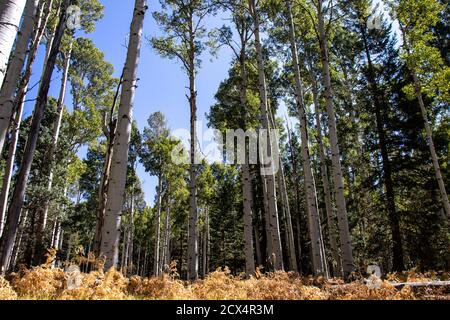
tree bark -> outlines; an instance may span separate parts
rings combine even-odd
[[[255,263],[253,247],[253,225],[252,218],[253,214],[252,201],[253,197],[252,190],[252,182],[250,173],[248,148],[246,140],[244,141],[245,155],[245,163],[241,165],[242,175],[242,188],[243,200],[244,222],[244,246],[245,254],[246,272],[247,276],[253,275],[255,272]],[[241,42],[241,46],[239,58],[240,73],[241,81],[239,85],[239,89],[241,108],[241,129],[245,129],[245,123],[247,112],[247,81],[246,58],[246,38],[240,33]]]
[[[334,109],[333,94],[330,71],[328,43],[324,18],[324,5],[323,0],[317,0],[318,28],[320,47],[320,54],[321,58],[324,87],[324,91],[328,120],[329,134],[332,158],[332,171],[334,191],[336,202],[340,240],[344,277],[348,277],[355,269],[354,265],[351,239],[350,235],[344,190],[344,187],[339,148],[335,114]]]
[[[315,113],[315,118],[317,135],[318,151],[320,162],[321,180],[322,178],[325,205],[327,217],[328,233],[332,258],[332,275],[336,277],[342,276],[342,265],[338,247],[335,212],[333,208],[332,196],[329,181],[327,162],[327,158],[325,154],[325,149],[322,138],[321,114],[317,84],[313,71],[312,66],[310,66],[312,89]]]
[[[190,146],[189,189],[190,193],[189,200],[189,218],[188,241],[188,253],[187,278],[190,280],[194,280],[198,279],[198,226],[197,191],[197,175],[196,152],[196,143],[197,101],[197,95],[195,83],[195,54],[196,50],[195,45],[195,34],[193,22],[193,14],[191,9],[189,23],[189,46],[188,50],[189,58],[188,69],[189,81],[189,93],[190,115]]]
[[[15,268],[20,251],[21,243],[22,245],[23,234],[26,227],[26,224],[28,216],[28,210],[24,210],[21,214],[19,235],[13,249],[12,254],[12,258],[9,269],[12,270]]]
[[[122,91],[118,113],[118,119],[116,136],[113,149],[112,161],[106,208],[101,240],[101,248],[100,252],[106,256],[105,268],[117,267],[118,259],[118,249],[120,237],[120,228],[121,218],[125,189],[129,143],[131,134],[132,118],[132,112],[135,94],[135,89],[137,85],[137,71],[140,53],[144,19],[147,8],[146,0],[136,0],[134,10],[133,18],[130,29],[130,36],[123,80]]]
[[[16,90],[25,62],[26,55],[29,53],[29,47],[31,48],[33,44],[32,33],[36,22],[39,17],[38,10],[39,4],[39,0],[27,0],[22,25],[20,30],[15,48],[14,54],[9,65],[8,70],[4,79],[3,87],[0,86],[1,89],[0,94],[0,155],[3,151],[4,144],[11,118],[14,112],[14,97]],[[31,45],[29,46],[30,41],[31,41]]]
[[[254,0],[248,0],[248,4],[253,21],[254,30],[255,46],[257,58],[257,62],[260,99],[260,103],[262,123],[262,128],[267,130],[268,136],[267,146],[268,150],[270,173],[265,176],[267,183],[267,191],[269,214],[269,226],[271,231],[272,251],[268,253],[275,270],[283,270],[283,259],[281,241],[278,217],[277,198],[275,183],[275,166],[279,164],[274,162],[278,161],[272,158],[274,151],[271,140],[269,118],[270,118],[268,104],[266,81],[265,77],[263,55],[260,34],[260,24],[259,15]],[[263,160],[264,164],[266,162],[264,158]],[[261,152],[263,155],[265,152]]]
[[[287,129],[288,133],[288,142],[291,159],[292,165],[292,181],[295,187],[296,217],[297,237],[293,236],[295,238],[297,238],[297,253],[298,251],[297,260],[298,271],[301,275],[302,270],[301,265],[301,256],[302,254],[301,243],[300,220],[302,215],[300,207],[300,191],[298,177],[298,171],[296,155],[292,143],[291,129],[290,128],[288,122],[286,122]]]
[[[61,40],[65,30],[66,20],[66,10],[70,3],[70,0],[65,0],[49,58],[42,79],[41,87],[39,91],[29,135],[25,148],[23,158],[17,179],[16,186],[14,190],[11,203],[9,207],[7,222],[1,242],[2,255],[1,260],[1,270],[7,270],[10,262],[12,249],[16,235],[20,214],[24,200],[25,191],[37,143],[40,125],[47,105],[47,101],[51,78],[60,46]]]
[[[99,197],[97,211],[95,232],[93,246],[93,251],[96,256],[100,256],[101,237],[106,206],[109,181],[115,134],[116,134],[117,122],[114,118],[114,114],[117,101],[123,81],[123,69],[122,72],[111,107],[109,115],[109,122],[106,121],[106,116],[105,114],[104,134],[107,139],[107,147],[100,181],[98,199]]]
[[[20,23],[22,15],[24,11],[27,0],[4,0],[0,7],[0,88],[2,87],[7,70],[10,56],[19,28]]]
[[[6,93],[9,80],[5,84],[2,90],[2,96],[0,99],[0,139],[4,139],[0,143],[1,146],[3,142],[10,124],[10,120],[6,121],[11,115],[8,110],[12,111],[16,105],[16,108],[14,118],[12,119],[11,140],[8,152],[8,156],[2,183],[2,192],[0,198],[0,237],[1,237],[5,222],[5,218],[11,181],[15,159],[18,139],[19,135],[26,91],[28,90],[28,84],[32,71],[32,66],[36,57],[38,46],[44,30],[48,15],[43,19],[43,6],[38,14],[39,18],[36,22],[36,34],[31,42],[24,74],[19,86],[18,92],[14,99],[14,92],[10,98],[15,100],[11,104],[9,99],[3,100],[3,96],[7,97],[9,95]],[[18,42],[16,52],[19,53],[19,44]],[[2,106],[1,101],[6,101]],[[7,79],[9,76],[10,72],[8,72]],[[3,131],[4,129],[4,134],[2,137]],[[25,30],[25,25],[23,27]]]
[[[301,143],[301,151],[305,183],[307,208],[310,224],[310,232],[313,262],[314,275],[324,275],[324,258],[321,253],[320,245],[322,241],[320,229],[320,218],[318,210],[318,203],[315,183],[311,167],[311,161],[308,143],[307,123],[303,91],[303,86],[298,59],[297,47],[295,37],[295,30],[292,13],[292,5],[291,1],[287,0],[286,3],[288,12],[289,35],[291,52],[295,78],[295,97],[300,125]]]
[[[448,218],[450,218],[450,205],[447,193],[441,171],[438,158],[434,144],[431,127],[429,123],[427,111],[425,105],[423,98],[421,85],[419,80],[415,71],[411,71],[413,77],[415,93],[419,104],[420,109],[424,124],[426,135],[426,139],[429,145],[433,166],[440,193],[442,204]]]

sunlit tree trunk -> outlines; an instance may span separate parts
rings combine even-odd
[[[342,171],[336,124],[336,119],[334,109],[333,94],[330,71],[328,42],[324,17],[324,7],[325,5],[323,0],[317,0],[318,33],[319,37],[324,89],[324,94],[326,102],[326,106],[331,152],[333,185],[336,203],[338,222],[340,244],[342,256],[343,271],[345,277],[349,276],[354,270],[354,265],[351,239],[350,235],[344,190],[343,176]]]
[[[435,147],[432,135],[432,131],[431,127],[429,123],[427,111],[425,105],[423,98],[421,85],[416,73],[412,71],[415,92],[419,105],[424,124],[426,135],[426,137],[430,150],[433,166],[435,173],[436,179],[438,183],[442,204],[448,218],[450,218],[450,206],[448,197],[444,182],[441,171],[438,158]]]
[[[37,144],[40,126],[42,121],[47,104],[48,93],[53,72],[60,45],[66,26],[66,10],[70,3],[70,0],[65,0],[61,14],[55,37],[42,79],[42,82],[39,91],[27,142],[25,147],[24,154],[18,175],[10,206],[9,206],[7,222],[1,242],[2,255],[1,260],[1,270],[7,270],[9,265],[13,246],[17,231],[21,209],[24,201],[25,191],[29,175]]]
[[[331,190],[329,180],[327,162],[327,158],[325,154],[325,148],[323,143],[322,134],[321,113],[321,109],[319,101],[319,91],[317,86],[317,82],[312,65],[309,65],[309,70],[312,86],[313,101],[315,112],[316,136],[320,165],[321,178],[323,186],[324,200],[326,209],[328,230],[328,234],[332,259],[332,276],[342,276],[342,267],[338,244],[337,236],[335,210],[334,212]]]
[[[298,179],[298,169],[297,164],[296,153],[294,150],[292,143],[292,139],[291,130],[288,123],[286,123],[287,127],[288,135],[288,142],[291,159],[292,165],[292,181],[295,187],[296,217],[297,237],[292,236],[297,239],[297,253],[298,251],[297,260],[298,272],[301,273],[301,257],[302,251],[301,246],[301,242],[300,223],[299,223],[301,215],[302,215],[300,207],[300,191]]]
[[[11,118],[14,112],[14,98],[18,82],[21,76],[21,72],[24,66],[26,56],[29,51],[29,47],[32,47],[32,32],[39,16],[38,12],[39,0],[27,0],[23,19],[21,27],[15,47],[15,50],[3,83],[3,88],[0,84],[1,91],[0,92],[0,154],[2,153],[5,140],[10,123]],[[31,39],[31,45],[29,45]]]
[[[187,278],[190,280],[196,280],[198,277],[198,267],[199,262],[198,251],[198,219],[197,196],[197,178],[196,149],[197,140],[196,133],[197,111],[197,94],[195,82],[196,81],[195,60],[196,49],[195,40],[195,27],[193,24],[193,14],[192,9],[187,9],[190,10],[188,26],[189,30],[188,66],[189,84],[189,98],[188,96],[190,107],[190,152],[189,183],[189,189],[190,193],[189,200],[189,213],[188,246],[188,253]]]
[[[446,190],[444,181],[442,175],[438,158],[434,144],[432,130],[428,118],[428,114],[423,98],[422,89],[422,85],[418,77],[416,70],[410,67],[410,73],[413,78],[414,90],[415,95],[418,102],[421,114],[423,119],[426,135],[426,139],[428,143],[430,150],[433,166],[435,173],[436,178],[438,185],[443,208],[448,218],[450,218],[450,205],[448,195]],[[411,50],[405,30],[404,26],[400,22],[400,28],[402,35],[403,45],[409,55],[411,54]]]
[[[110,177],[104,221],[101,240],[101,247],[100,252],[105,255],[106,259],[105,268],[117,267],[118,259],[118,248],[120,237],[120,225],[125,189],[128,153],[132,122],[132,111],[137,83],[137,71],[140,53],[144,19],[147,8],[147,4],[145,0],[136,0],[134,10],[133,18],[130,29],[130,35],[127,56],[124,71],[122,90],[118,114],[116,137],[114,142]]]
[[[255,273],[255,264],[253,246],[253,225],[252,218],[253,214],[252,201],[253,197],[252,190],[252,183],[248,157],[250,156],[248,152],[248,146],[246,141],[244,141],[245,155],[245,163],[241,165],[242,177],[243,211],[244,211],[244,248],[245,254],[246,274],[249,276]],[[241,120],[242,130],[245,126],[245,120],[247,112],[247,81],[246,58],[246,41],[241,33],[240,35],[241,39],[241,46],[239,58],[240,73],[241,81],[239,85],[239,93],[241,106],[242,110],[241,114],[242,118]]]
[[[287,0],[286,4],[288,11],[289,34],[291,53],[295,78],[295,97],[297,106],[297,110],[300,123],[301,145],[301,151],[303,166],[303,170],[305,182],[306,200],[310,224],[310,232],[313,261],[313,269],[315,275],[322,275],[324,272],[324,262],[320,246],[322,242],[320,228],[320,217],[319,215],[316,188],[311,167],[311,161],[308,143],[307,121],[303,93],[303,85],[300,72],[300,68],[298,60],[298,54],[295,36],[295,29],[292,14],[292,6],[291,1]]]
[[[0,6],[0,88],[2,87],[7,70],[10,54],[12,49],[18,32],[21,19],[22,15],[24,11],[27,0],[3,0]]]
[[[270,231],[272,245],[271,252],[269,252],[269,257],[275,270],[283,270],[283,259],[279,223],[278,217],[277,198],[275,182],[275,168],[278,164],[276,159],[273,159],[274,150],[272,145],[273,141],[271,141],[270,134],[267,135],[267,146],[269,154],[269,161],[265,161],[268,159],[263,159],[263,162],[267,162],[270,168],[269,169],[271,172],[264,177],[267,182],[266,187],[269,213],[268,216],[269,219],[268,224]],[[266,81],[265,77],[263,55],[260,34],[260,27],[259,14],[257,11],[254,0],[249,0],[248,4],[253,21],[254,28],[255,48],[256,48],[258,76],[261,107],[262,128],[270,132],[270,119],[268,104]],[[261,154],[265,154],[264,150]]]
[[[28,210],[26,209],[24,210],[23,210],[21,214],[19,235],[18,236],[12,252],[12,259],[10,265],[10,270],[14,270],[16,266],[18,257],[20,252],[20,249],[22,244],[23,234],[26,227],[28,216]]]
[[[36,33],[31,42],[26,64],[24,76],[20,82],[16,97],[10,96],[13,100],[10,104],[10,100],[0,100],[1,101],[5,101],[5,104],[0,105],[0,137],[3,131],[2,126],[5,126],[4,131],[5,136],[10,123],[9,120],[4,122],[2,121],[11,116],[8,110],[12,109],[16,106],[15,114],[11,122],[11,140],[8,152],[8,156],[3,178],[2,186],[2,190],[0,198],[0,238],[4,227],[12,174],[15,160],[17,145],[25,100],[25,96],[28,89],[28,85],[32,70],[32,66],[36,57],[38,46],[43,34],[48,17],[50,11],[47,11],[45,18],[42,6],[38,14],[39,18],[36,22]],[[6,92],[2,91],[2,96],[7,96]],[[5,83],[4,89],[6,90],[7,83]],[[16,52],[18,52],[19,44],[17,46]],[[9,79],[9,71],[7,77]]]
[[[98,206],[97,210],[95,231],[93,245],[93,251],[96,256],[100,256],[100,250],[102,233],[104,218],[106,207],[110,173],[114,142],[117,125],[117,121],[114,117],[115,110],[121,87],[123,80],[123,70],[118,84],[116,90],[109,114],[109,120],[106,120],[107,116],[105,114],[103,132],[107,140],[105,159],[103,165],[98,194]]]

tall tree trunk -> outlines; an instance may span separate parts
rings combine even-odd
[[[47,63],[38,95],[30,130],[29,136],[26,144],[22,161],[12,199],[8,212],[8,217],[1,243],[2,254],[1,261],[1,270],[7,270],[11,257],[11,253],[17,231],[20,213],[24,199],[25,191],[32,162],[36,148],[40,126],[47,104],[47,99],[52,75],[59,49],[62,37],[64,33],[66,24],[66,10],[70,3],[70,0],[65,0],[49,58]]]
[[[255,272],[254,247],[253,246],[253,228],[251,200],[252,196],[252,190],[250,173],[248,164],[242,164],[242,180],[243,196],[244,218],[244,244],[246,272],[247,276],[253,275]]]
[[[310,224],[310,232],[314,273],[316,275],[322,275],[324,272],[324,258],[321,253],[320,243],[322,242],[320,228],[320,218],[318,210],[318,203],[315,183],[311,167],[311,161],[308,143],[307,123],[303,91],[303,86],[298,59],[297,47],[295,37],[295,30],[292,13],[292,4],[290,0],[287,0],[286,3],[288,11],[288,18],[290,45],[295,78],[295,96],[300,124],[301,144],[301,151],[305,183],[307,208]]]
[[[243,199],[244,221],[244,246],[245,254],[246,272],[247,276],[253,275],[255,272],[255,264],[253,246],[253,225],[252,218],[253,214],[252,201],[253,197],[252,190],[252,182],[250,174],[248,146],[246,141],[244,141],[245,155],[245,163],[241,165],[242,175],[242,189]],[[246,58],[246,51],[245,40],[241,34],[241,47],[239,59],[240,73],[241,81],[239,85],[239,89],[241,108],[241,128],[245,130],[245,121],[247,113],[247,81]]]
[[[0,196],[0,238],[2,235],[5,223],[5,219],[6,210],[8,203],[8,198],[11,182],[16,154],[17,146],[18,142],[20,125],[23,112],[23,104],[21,104],[15,115],[11,134],[12,134],[10,143],[8,151],[8,156],[3,178],[2,188],[2,192]]]
[[[160,237],[161,221],[161,210],[162,202],[161,204],[162,192],[162,177],[160,174],[158,177],[157,204],[156,220],[155,227],[155,233],[154,256],[154,260],[153,273],[155,276],[159,276],[161,272],[160,263],[160,241],[161,235]]]
[[[258,217],[259,215],[255,209],[253,212],[253,231],[254,241],[255,251],[256,265],[257,267],[261,267],[263,263],[262,251],[261,246],[260,236],[259,223],[260,219]],[[255,208],[254,206],[251,207]]]
[[[279,158],[279,169],[277,173],[277,180],[279,191],[281,195],[282,211],[282,219],[284,223],[285,227],[285,240],[287,247],[289,266],[291,271],[298,272],[297,261],[296,259],[295,246],[290,209],[289,200],[287,192],[286,183],[283,164],[280,156]],[[276,129],[275,119],[272,111],[269,107],[269,112],[271,125],[272,129]],[[273,145],[277,150],[277,154],[280,154],[278,145]]]
[[[9,119],[10,115],[8,109],[13,110],[15,105],[16,107],[14,118],[12,119],[11,140],[8,152],[8,156],[2,183],[2,190],[0,198],[0,237],[1,237],[5,222],[5,216],[7,207],[9,191],[10,187],[14,164],[23,110],[25,102],[25,96],[28,89],[28,85],[32,70],[32,66],[36,57],[38,46],[43,34],[49,13],[48,10],[45,17],[43,17],[43,6],[39,13],[39,18],[36,22],[36,33],[31,43],[28,55],[27,62],[25,69],[25,73],[19,85],[19,88],[16,97],[10,95],[10,99],[15,99],[10,104],[10,100],[4,100],[0,97],[0,136],[1,138],[3,127],[4,125],[4,135],[6,135],[10,123]],[[10,84],[5,82],[4,90]],[[2,97],[8,95],[2,91]],[[1,101],[6,101],[2,106]],[[9,78],[10,71],[6,77]],[[19,48],[19,43],[18,42],[17,48]],[[19,49],[16,50],[17,53]]]
[[[118,248],[120,237],[120,227],[126,180],[127,164],[128,153],[132,122],[132,111],[137,83],[137,71],[140,53],[144,19],[147,8],[146,0],[136,0],[134,10],[133,18],[130,29],[130,36],[123,80],[122,91],[118,114],[117,130],[113,150],[109,187],[108,188],[107,201],[101,240],[101,248],[100,252],[106,256],[105,268],[117,267],[118,259]]]
[[[22,242],[24,230],[26,229],[26,225],[28,216],[28,210],[26,209],[22,211],[21,216],[19,227],[20,227],[19,235],[18,236],[12,252],[12,259],[10,265],[10,270],[14,270],[14,269],[16,265],[17,261],[20,251],[20,249]]]
[[[284,171],[281,160],[280,158],[280,169],[279,173],[281,198],[285,217],[285,226],[287,235],[288,255],[290,267],[290,271],[298,272],[297,258],[296,256],[294,236],[290,207]]]
[[[66,92],[71,56],[73,41],[71,40],[65,56],[63,71],[59,96],[57,103],[57,115],[53,125],[52,139],[50,147],[47,153],[48,162],[45,174],[47,175],[47,192],[50,193],[53,186],[54,170],[56,159],[56,154],[60,132],[64,110],[64,104]],[[36,264],[38,265],[44,262],[45,257],[44,254],[45,247],[44,242],[44,235],[47,223],[49,206],[50,204],[50,199],[45,199],[41,209],[38,212],[38,217],[36,229],[36,246],[35,250],[37,259]]]
[[[386,192],[386,210],[387,208],[390,223],[393,246],[393,271],[402,271],[404,267],[402,241],[401,236],[399,218],[396,211],[395,196],[392,175],[392,169],[388,151],[386,133],[384,127],[384,122],[385,120],[382,113],[384,102],[379,100],[382,99],[383,95],[376,82],[375,70],[373,65],[367,38],[365,26],[360,25],[360,29],[367,61],[368,65],[368,81],[372,95],[376,118],[376,124],[378,136],[378,143],[382,159],[382,170]]]
[[[317,81],[314,72],[312,64],[309,65],[309,70],[312,86],[313,102],[314,104],[317,141],[320,164],[321,177],[322,181],[327,218],[328,231],[332,260],[332,275],[336,277],[342,276],[342,268],[341,259],[339,253],[335,216],[335,212],[333,206],[331,190],[329,180],[327,162],[327,158],[325,154],[325,149],[322,138],[321,109],[319,101],[319,91],[317,85]]]
[[[413,68],[410,68],[410,73],[413,78],[415,94],[418,101],[419,106],[423,120],[426,134],[426,139],[429,145],[433,166],[435,172],[436,178],[438,185],[443,208],[448,218],[450,218],[450,205],[447,193],[441,171],[439,163],[432,136],[432,131],[431,127],[429,123],[427,110],[424,103],[422,91],[422,86],[416,72]],[[403,37],[403,45],[405,48],[407,53],[411,55],[411,50],[404,28],[402,24],[400,24],[400,29],[402,33]]]
[[[198,221],[197,198],[197,175],[196,152],[197,137],[196,136],[197,108],[197,95],[195,83],[195,54],[196,50],[195,45],[195,40],[193,20],[193,12],[190,13],[189,28],[189,68],[188,72],[189,78],[189,93],[190,115],[190,146],[189,189],[190,193],[189,200],[189,207],[188,252],[187,278],[190,280],[196,280],[198,277]]]
[[[288,143],[290,154],[292,166],[292,181],[295,187],[295,203],[296,213],[295,218],[296,216],[297,237],[292,236],[297,239],[297,253],[298,251],[297,260],[298,272],[300,273],[302,272],[301,267],[301,253],[302,255],[301,242],[300,221],[302,214],[300,206],[300,191],[298,177],[298,168],[297,163],[296,154],[293,147],[292,140],[291,130],[286,116],[286,123],[288,135]]]
[[[123,82],[123,69],[122,72],[111,107],[109,115],[109,120],[106,125],[106,116],[105,114],[104,134],[107,139],[107,145],[100,183],[99,187],[97,215],[96,218],[96,223],[93,246],[93,251],[96,256],[100,255],[101,238],[106,207],[109,183],[114,142],[117,126],[117,120],[114,119],[114,114],[118,97],[119,97],[120,89]]]
[[[3,0],[0,6],[0,88],[2,87],[7,70],[10,56],[19,28],[20,23],[22,15],[24,11],[27,0]]]
[[[448,218],[450,218],[450,205],[449,200],[445,186],[439,163],[432,135],[432,131],[431,127],[429,123],[427,111],[425,105],[423,98],[422,91],[422,87],[415,71],[411,71],[413,77],[415,93],[419,104],[420,109],[424,124],[426,135],[426,139],[429,145],[433,166],[440,193],[440,195],[444,211],[445,211]]]
[[[4,79],[3,88],[0,84],[1,89],[0,94],[0,155],[3,151],[4,144],[11,118],[14,112],[14,97],[24,64],[26,56],[33,44],[32,34],[34,26],[39,18],[38,10],[39,4],[39,0],[27,0],[22,24],[17,41],[14,54],[11,61]],[[30,41],[31,41],[31,45],[29,46]]]
[[[267,154],[269,162],[265,161],[268,159],[263,159],[263,163],[269,165],[269,173],[265,177],[267,184],[267,191],[269,214],[269,225],[271,232],[272,252],[268,252],[275,270],[283,270],[283,259],[281,241],[278,217],[277,198],[275,182],[275,168],[278,164],[277,160],[272,158],[274,151],[272,138],[271,140],[269,117],[270,118],[269,112],[265,74],[262,48],[260,36],[260,27],[259,14],[257,11],[254,0],[248,0],[249,9],[253,20],[255,44],[257,58],[259,87],[261,115],[262,121],[262,128],[267,130],[267,144],[268,154]],[[261,154],[264,156],[266,150],[262,150]]]
[[[136,273],[137,275],[141,275],[141,247],[142,246],[138,245],[138,248],[137,253],[138,251],[137,258],[137,266]]]
[[[329,59],[328,41],[325,28],[326,30],[324,19],[324,5],[323,0],[318,0],[317,12],[318,14],[318,28],[320,47],[320,51],[322,67],[324,90],[328,120],[329,134],[332,158],[332,168],[333,184],[337,210],[340,243],[342,256],[343,272],[345,277],[349,276],[354,270],[353,252],[349,228],[345,197],[344,192],[344,187],[339,148],[335,114],[334,110],[333,93],[331,82]]]

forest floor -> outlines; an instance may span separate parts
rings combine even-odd
[[[449,280],[450,274],[433,272],[422,274],[411,272],[389,275],[386,279],[373,281],[368,286],[367,281],[359,280],[347,283],[337,279],[326,280],[322,278],[301,278],[291,273],[281,272],[266,274],[258,273],[250,279],[244,279],[231,275],[228,269],[212,272],[205,279],[194,282],[187,282],[178,279],[176,272],[158,277],[145,278],[134,276],[127,278],[117,271],[112,269],[106,272],[101,271],[94,271],[72,275],[63,269],[53,268],[47,265],[43,265],[30,270],[23,268],[18,272],[0,278],[0,299],[67,300],[123,300],[127,299],[200,300],[350,300],[370,299],[395,300],[440,299],[450,300],[450,287],[419,287],[407,285],[400,288],[394,284],[404,282],[413,283]]]

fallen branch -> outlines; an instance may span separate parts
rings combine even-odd
[[[427,282],[413,282],[395,283],[391,282],[389,283],[397,289],[401,289],[405,286],[416,287],[418,288],[423,287],[450,287],[450,281],[431,281]]]

